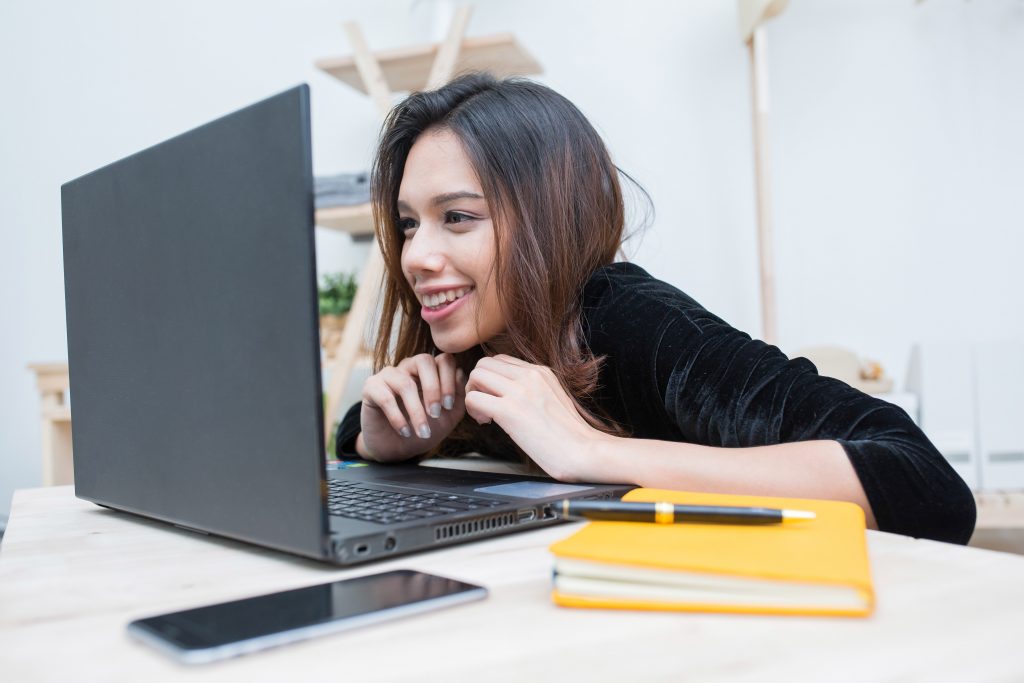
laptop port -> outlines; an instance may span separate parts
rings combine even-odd
[[[355,553],[358,555],[363,555],[369,552],[369,545],[364,543],[365,544],[360,544],[355,547]]]
[[[551,519],[556,517],[555,513],[550,505],[545,505],[542,509],[542,519]]]
[[[384,549],[387,551],[392,551],[396,546],[396,539],[392,536],[388,536],[385,540],[384,545]]]
[[[532,508],[527,509],[522,509],[517,511],[517,519],[519,523],[523,523],[531,521],[536,519],[536,511]]]

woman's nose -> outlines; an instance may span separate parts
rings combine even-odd
[[[406,248],[403,257],[403,261],[407,270],[412,273],[438,272],[444,268],[445,258],[439,242],[434,237],[434,231],[427,226],[421,226],[407,242]]]

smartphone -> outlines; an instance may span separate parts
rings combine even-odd
[[[443,577],[411,570],[396,570],[144,618],[129,623],[127,629],[132,636],[165,652],[185,663],[211,662],[309,638],[485,598],[488,592],[483,587]]]

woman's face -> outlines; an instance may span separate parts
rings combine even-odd
[[[494,283],[495,237],[492,219],[476,173],[456,136],[448,130],[425,131],[414,143],[407,157],[398,200],[399,229],[404,235],[401,260],[403,272],[421,304],[420,314],[430,327],[435,345],[443,352],[458,353],[489,340],[506,329]]]

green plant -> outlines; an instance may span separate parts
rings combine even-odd
[[[319,315],[342,315],[350,311],[357,287],[355,275],[346,273],[337,273],[335,274],[324,274],[318,287]]]

